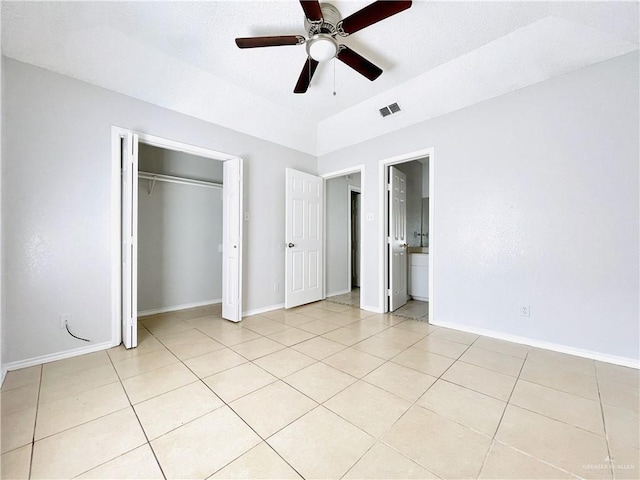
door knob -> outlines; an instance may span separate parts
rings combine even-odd
[[[288,247],[291,248],[292,248],[296,245],[292,243],[288,243]]]
[[[402,246],[403,248],[407,248],[408,246],[407,242],[406,244],[405,242]]]

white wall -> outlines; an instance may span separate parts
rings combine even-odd
[[[156,182],[151,195],[147,194],[148,180],[139,180],[138,255],[138,312],[175,310],[188,305],[220,302],[222,297],[222,255],[217,246],[222,244],[222,190],[179,184]]]
[[[470,329],[481,329],[635,361],[639,359],[639,221],[638,56],[637,51],[437,118],[318,158],[320,174],[365,162],[363,214],[374,213],[375,221],[365,223],[363,255],[363,282],[367,282],[365,305],[381,307],[381,273],[378,259],[383,247],[379,226],[379,161],[430,147],[435,147],[433,171],[434,229],[430,234],[430,251],[434,269],[433,322],[446,322]],[[519,317],[519,305],[531,305],[531,318]]]
[[[349,253],[351,241],[349,210],[350,200],[349,186],[360,187],[360,173],[349,174],[349,179],[344,176],[331,178],[326,181],[326,210],[325,214],[326,222],[326,270],[325,275],[327,296],[343,293],[349,290],[350,283],[349,274]]]
[[[216,183],[222,183],[223,179],[223,162],[178,151],[157,147],[143,143],[139,143],[139,171],[163,174],[188,178],[196,180],[210,181]]]
[[[59,328],[59,314],[72,314],[75,333],[91,339],[94,345],[111,340],[112,310],[115,303],[111,293],[113,252],[111,246],[111,129],[112,125],[244,157],[245,209],[251,217],[244,225],[244,311],[284,303],[283,288],[276,292],[264,286],[284,282],[284,214],[285,166],[316,173],[316,159],[312,156],[112,92],[32,66],[4,58],[5,94],[2,107],[4,130],[2,228],[4,232],[4,274],[11,282],[5,282],[3,295],[5,302],[3,364],[43,357],[85,346]]]
[[[4,296],[5,298],[4,287],[5,284],[4,279],[4,260],[3,225],[0,217],[0,386],[4,379],[5,372],[3,352],[3,346],[5,342],[4,316]],[[2,119],[4,115],[0,114],[0,216],[2,211],[3,196],[2,179],[4,167],[4,144],[2,143],[4,128]],[[0,106],[2,105],[4,96],[4,72],[3,68],[4,64],[2,57],[0,55]],[[0,7],[0,51],[2,51],[2,16]]]

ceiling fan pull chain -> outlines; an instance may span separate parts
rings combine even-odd
[[[334,56],[333,63],[333,74],[334,72],[333,79],[333,87],[334,85],[333,92],[333,96],[336,96],[336,60]]]

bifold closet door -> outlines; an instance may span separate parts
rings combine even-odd
[[[243,165],[241,157],[223,162],[223,254],[222,317],[238,323],[242,318],[242,199],[243,195],[242,180],[242,171]]]
[[[138,135],[133,133],[127,133],[121,139],[122,173],[122,279],[122,342],[126,348],[133,348],[137,346],[137,249],[138,241],[137,237],[138,207]]]

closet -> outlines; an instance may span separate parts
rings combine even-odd
[[[138,155],[138,274],[137,303],[139,316],[178,310],[222,302],[222,247],[223,239],[222,196],[223,162],[140,143]]]

